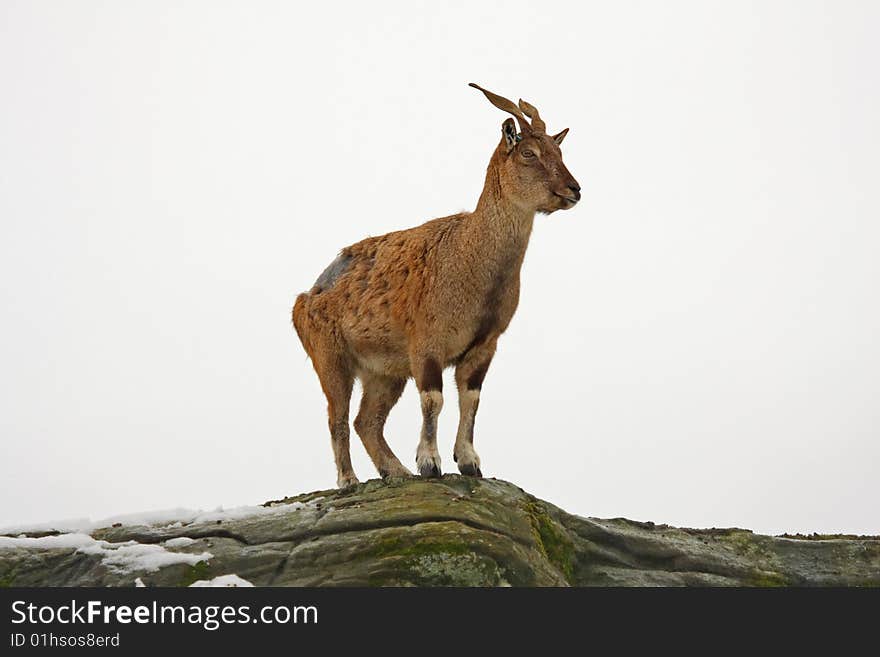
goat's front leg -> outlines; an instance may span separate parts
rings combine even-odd
[[[473,446],[473,440],[475,417],[479,404],[481,388],[496,348],[497,338],[493,338],[472,348],[465,355],[457,366],[455,377],[458,390],[460,415],[453,456],[462,475],[482,477],[479,457]]]
[[[424,477],[441,477],[441,461],[437,445],[437,433],[438,417],[443,405],[442,385],[442,367],[438,359],[430,356],[414,359],[414,376],[419,390],[423,420],[419,445],[417,450],[416,461],[420,475]]]

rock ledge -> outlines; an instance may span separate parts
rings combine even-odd
[[[762,586],[880,586],[880,537],[762,536],[743,529],[684,529],[622,519],[601,519],[576,517],[504,481],[447,475],[439,479],[373,480],[342,491],[321,491],[265,503],[273,512],[226,520],[157,526],[114,526],[93,531],[89,536],[106,549],[92,550],[80,547],[46,547],[42,543],[0,542],[0,586],[134,586],[137,578],[146,586],[185,586],[232,573],[258,586]],[[117,543],[133,554],[146,553],[147,560],[114,560]]]

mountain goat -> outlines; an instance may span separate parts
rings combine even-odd
[[[473,447],[474,422],[482,385],[501,334],[505,331],[518,305],[521,267],[536,214],[573,208],[580,199],[580,186],[564,165],[560,146],[569,129],[548,137],[537,109],[521,99],[517,105],[472,83],[492,104],[517,118],[519,132],[510,117],[501,124],[501,139],[490,160],[483,190],[474,211],[431,220],[417,227],[368,238],[343,249],[307,293],[299,294],[292,311],[293,325],[312,362],[328,402],[329,425],[339,488],[357,483],[349,452],[349,405],[355,377],[362,381],[363,395],[354,426],[381,477],[411,475],[391,450],[382,434],[386,418],[401,395],[409,377],[413,377],[420,394],[423,423],[415,461],[421,476],[441,476],[441,461],[437,446],[437,419],[443,405],[442,370],[454,366],[460,414],[453,455],[461,474],[482,477],[479,457]]]

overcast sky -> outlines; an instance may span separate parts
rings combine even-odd
[[[251,2],[3,2],[0,8],[0,364],[0,525],[167,508],[248,504],[335,485],[335,473],[319,383],[289,323],[290,306],[342,247],[360,239],[474,207],[504,116],[467,82],[536,104],[552,131],[572,128],[563,148],[567,165],[584,189],[576,209],[537,219],[522,275],[521,304],[485,382],[475,438],[485,474],[506,479],[578,515],[630,518],[688,526],[742,526],[763,532],[802,531],[880,533],[880,310],[880,173],[879,4],[870,2],[488,3],[470,2],[325,3]],[[411,383],[386,429],[391,448],[412,468],[420,425],[418,398]],[[441,456],[448,472],[458,411],[453,400],[439,419]],[[354,433],[353,462],[361,480],[377,476]],[[448,403],[456,395],[447,371]]]

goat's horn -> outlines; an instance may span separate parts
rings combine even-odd
[[[534,106],[523,100],[519,99],[518,103],[520,108],[525,116],[531,119],[531,126],[534,131],[540,133],[544,133],[546,128],[544,121],[540,117],[538,111]]]
[[[508,99],[493,93],[485,89],[474,83],[469,83],[470,86],[483,92],[489,101],[498,108],[513,115],[517,120],[519,124],[521,132],[527,134],[531,132],[531,126],[525,118],[517,105]]]

